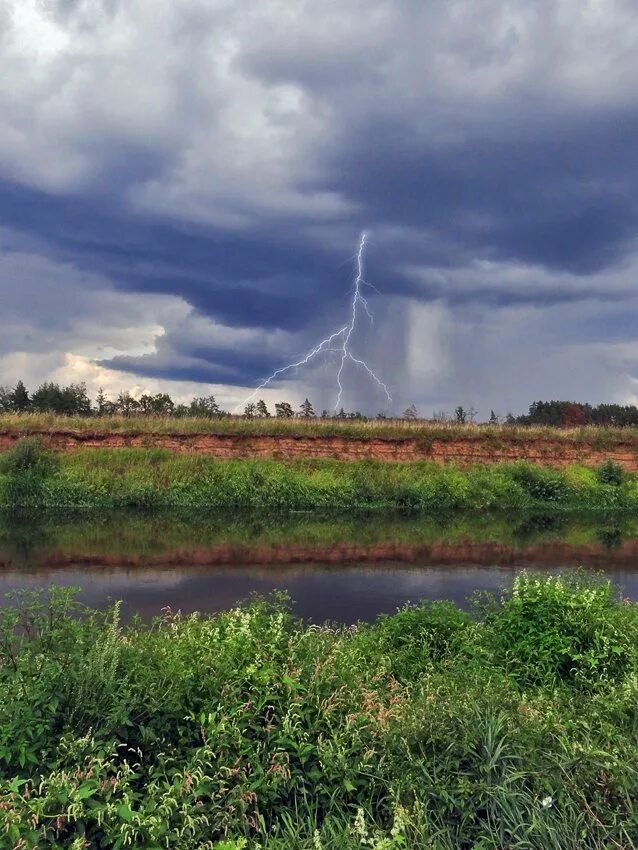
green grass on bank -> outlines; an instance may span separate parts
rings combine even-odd
[[[212,617],[164,615],[149,628],[119,625],[117,606],[107,613],[83,612],[60,590],[47,605],[34,600],[0,612],[0,846],[16,848],[178,848],[187,850],[399,850],[403,848],[561,850],[635,849],[638,839],[638,605],[617,600],[610,585],[578,577],[539,579],[522,575],[506,597],[485,599],[473,617],[444,602],[413,607],[358,628],[304,626],[279,603],[259,603]]]
[[[345,463],[327,460],[298,460],[287,462],[271,460],[217,460],[207,455],[175,454],[163,449],[87,449],[57,455],[43,451],[35,439],[31,437],[0,457],[0,507],[62,508],[77,507],[115,508],[136,507],[231,508],[281,510],[329,510],[351,512],[361,510],[395,510],[433,513],[460,510],[633,510],[638,508],[638,474],[627,473],[608,461],[595,470],[576,465],[560,470],[524,463],[477,465],[461,469],[451,465],[441,466],[431,462],[405,464],[371,461]]]
[[[491,440],[495,445],[540,440],[592,445],[601,449],[621,445],[638,447],[638,429],[589,426],[574,428],[560,428],[532,426],[441,423],[416,420],[393,419],[364,421],[314,418],[257,418],[247,419],[240,416],[226,416],[218,418],[176,418],[165,416],[99,416],[77,417],[43,413],[13,413],[0,415],[0,433],[40,434],[44,435],[59,432],[141,435],[174,435],[207,434],[250,436],[335,436],[350,438],[416,439],[427,445],[433,442],[459,439]]]

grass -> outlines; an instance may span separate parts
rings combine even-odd
[[[35,438],[27,438],[0,458],[0,508],[181,508],[338,511],[349,513],[366,510],[391,510],[433,514],[464,510],[540,510],[547,511],[590,510],[620,511],[638,509],[638,473],[627,473],[607,461],[597,471],[577,465],[558,470],[522,462],[471,466],[466,468],[424,462],[402,464],[379,461],[342,462],[329,460],[218,460],[206,454],[176,454],[164,449],[133,448],[107,449],[84,449],[55,455],[40,448]]]
[[[471,616],[444,602],[411,607],[357,629],[306,625],[290,615],[283,600],[262,601],[212,617],[163,615],[149,628],[119,625],[117,605],[105,614],[80,609],[66,592],[54,591],[51,600],[23,599],[0,614],[0,841],[7,848],[179,848],[183,850],[396,850],[400,848],[562,850],[635,849],[638,835],[638,768],[635,757],[638,721],[638,606],[619,600],[610,584],[577,576],[540,579],[522,575],[507,596],[482,599]]]
[[[620,445],[638,445],[638,429],[591,426],[572,428],[503,425],[499,426],[400,420],[395,419],[362,421],[353,420],[285,418],[251,419],[229,416],[214,419],[204,418],[173,418],[165,416],[105,417],[70,417],[53,414],[14,413],[0,415],[0,433],[49,434],[58,432],[169,435],[210,434],[215,435],[258,436],[280,435],[306,437],[334,436],[356,439],[414,439],[430,443],[435,440],[476,439],[487,439],[496,443],[525,442],[539,440],[547,440],[590,445],[602,449]]]

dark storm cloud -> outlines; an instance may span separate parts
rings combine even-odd
[[[459,261],[476,258],[513,260],[586,275],[604,268],[622,257],[638,231],[638,113],[635,108],[619,112],[602,108],[593,114],[549,115],[531,122],[522,102],[518,111],[508,112],[506,123],[498,128],[499,136],[491,126],[468,127],[459,139],[435,146],[421,131],[411,132],[410,126],[389,126],[383,121],[358,127],[345,140],[333,164],[334,188],[338,187],[365,208],[374,220],[428,230],[438,238],[433,246],[430,242],[419,252],[422,262],[459,266]]]
[[[209,5],[179,0],[150,12],[143,2],[88,4],[73,0],[38,6],[21,22],[22,6],[15,0],[14,16],[4,25],[6,86],[0,92],[0,223],[14,243],[102,282],[106,290],[138,296],[177,296],[175,310],[191,308],[190,322],[163,317],[154,353],[140,355],[138,346],[102,362],[110,367],[145,376],[249,386],[313,344],[347,315],[352,268],[348,261],[360,228],[372,231],[365,267],[386,301],[370,291],[373,309],[397,324],[377,337],[395,374],[410,371],[418,333],[409,334],[411,320],[423,305],[442,304],[451,325],[467,310],[486,315],[494,337],[508,335],[497,319],[508,311],[544,313],[542,322],[521,325],[557,329],[572,311],[581,317],[565,334],[571,342],[631,340],[638,222],[638,106],[634,92],[633,6],[613,1],[601,16],[587,4],[467,2],[430,3],[352,0],[311,9],[303,3],[284,14],[276,2]],[[257,341],[234,344],[224,330],[265,332]],[[33,307],[28,318],[32,326],[46,326],[51,310]],[[280,330],[293,350],[283,350],[265,338]],[[193,335],[193,322],[210,321],[210,340],[205,326]],[[587,304],[603,305],[599,324]],[[458,370],[472,373],[460,351]],[[571,359],[560,374],[570,375]]]
[[[283,241],[280,234],[254,232],[234,234],[190,224],[150,221],[100,196],[67,198],[36,191],[0,181],[0,224],[40,239],[51,257],[76,264],[89,272],[104,274],[117,287],[128,291],[179,295],[198,310],[233,326],[257,326],[297,329],[328,308],[331,301],[342,296],[348,285],[348,270],[339,269],[339,259],[307,243]]]

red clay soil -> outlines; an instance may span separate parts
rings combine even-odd
[[[71,451],[79,447],[94,448],[151,447],[165,448],[178,453],[204,453],[221,459],[254,458],[273,458],[278,459],[311,458],[334,459],[345,461],[371,459],[382,461],[403,462],[430,460],[440,463],[452,462],[463,466],[475,463],[488,463],[521,460],[558,467],[579,463],[594,466],[606,459],[612,459],[630,471],[638,471],[638,442],[629,442],[602,449],[580,441],[537,439],[526,441],[518,440],[491,439],[480,436],[440,440],[419,438],[348,438],[333,436],[261,436],[190,434],[185,435],[121,434],[94,432],[57,431],[36,433],[45,445],[58,451]],[[26,432],[0,432],[0,451],[10,449]]]
[[[70,551],[60,550],[42,553],[36,560],[39,570],[83,565],[106,568],[133,567],[191,567],[264,565],[271,568],[295,564],[333,564],[398,562],[423,566],[457,565],[462,564],[488,566],[497,565],[508,567],[523,566],[542,567],[579,565],[600,568],[634,567],[638,558],[638,540],[625,540],[616,548],[610,551],[600,544],[592,543],[574,546],[558,541],[539,543],[520,548],[505,543],[469,541],[456,543],[410,544],[398,542],[379,543],[369,546],[353,543],[339,543],[326,546],[218,544],[210,547],[186,547],[160,552],[138,554]],[[11,555],[0,551],[0,569],[13,567]]]

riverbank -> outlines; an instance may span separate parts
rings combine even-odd
[[[628,471],[638,471],[638,430],[627,428],[584,427],[563,429],[546,427],[467,425],[386,420],[367,421],[326,419],[245,419],[238,417],[211,419],[173,419],[166,417],[66,417],[43,414],[13,414],[0,417],[0,452],[12,449],[23,437],[37,437],[47,448],[61,452],[72,452],[78,449],[157,448],[180,454],[204,454],[220,459],[331,459],[343,461],[369,460],[409,463],[425,460],[466,466],[476,463],[514,462],[518,460],[560,468],[575,463],[594,467],[609,458]]]
[[[428,513],[459,511],[507,510],[580,511],[585,510],[630,511],[638,509],[638,473],[628,473],[609,460],[594,469],[575,464],[560,470],[524,462],[456,467],[427,461],[407,464],[373,461],[358,461],[346,464],[327,460],[218,460],[204,454],[175,454],[165,449],[81,449],[71,453],[53,453],[43,450],[39,442],[27,439],[0,457],[0,508],[56,509],[61,508],[186,508],[337,511],[388,510]]]
[[[638,606],[616,600],[612,588],[580,579],[538,579],[522,576],[506,599],[494,598],[471,616],[446,603],[423,605],[357,628],[307,627],[280,607],[259,603],[212,617],[164,615],[151,629],[118,625],[117,607],[106,614],[76,611],[68,595],[58,595],[51,605],[2,612],[0,658],[0,826],[12,846],[43,848],[89,845],[271,850],[442,848],[519,846],[547,850],[633,848],[638,825],[635,737],[638,724]],[[14,622],[29,626],[10,638]]]

